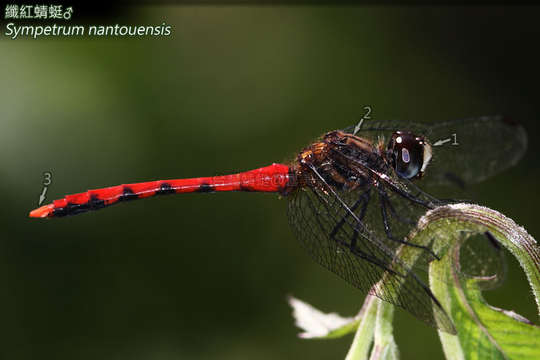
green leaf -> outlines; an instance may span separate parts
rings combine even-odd
[[[399,352],[393,336],[393,328],[392,323],[394,310],[394,306],[384,301],[378,300],[377,314],[376,318],[374,340],[373,347],[371,351],[370,360],[390,360],[399,359]]]
[[[353,341],[345,360],[363,359],[367,359],[373,340],[375,334],[376,318],[378,314],[378,306],[381,301],[377,298],[369,295],[366,298],[361,310],[359,314],[361,319],[354,337]]]
[[[474,235],[488,232],[517,258],[526,274],[538,304],[540,289],[540,251],[534,239],[522,228],[515,224],[512,220],[493,210],[480,206],[468,204],[457,204],[438,208],[429,212],[421,219],[417,236],[445,241],[449,246],[447,253],[441,260],[432,262],[430,266],[430,287],[443,306],[450,315],[457,329],[457,336],[438,331],[447,359],[540,359],[540,328],[513,312],[495,308],[486,303],[481,294],[481,289],[499,283],[501,279],[501,273],[483,274],[473,277],[464,275],[464,265],[460,260],[460,255],[469,246],[478,246],[478,244],[467,245],[468,242],[480,241],[479,237]],[[486,261],[490,260],[482,256],[479,260]]]
[[[496,257],[502,254],[497,249],[501,244],[517,259],[525,272],[540,311],[540,249],[533,238],[522,228],[510,219],[492,209],[470,204],[455,204],[439,207],[426,213],[419,221],[417,228],[410,234],[409,239],[418,245],[432,245],[435,252],[443,255],[441,260],[431,262],[429,272],[430,288],[455,324],[457,335],[438,331],[447,359],[540,359],[540,328],[512,311],[508,311],[489,306],[482,297],[481,290],[499,284],[502,279],[500,272],[501,264]],[[310,338],[332,338],[342,336],[356,330],[355,337],[347,355],[346,360],[371,359],[398,359],[399,353],[392,333],[393,305],[368,295],[360,312],[355,318],[338,318],[342,321],[334,321],[336,314],[324,314],[310,307],[308,311],[295,311],[297,325],[314,324],[322,325],[323,331],[318,333],[308,332]],[[409,246],[402,246],[397,253],[400,263],[412,268],[420,255],[420,249]],[[469,264],[461,254],[466,251],[475,252]],[[299,321],[299,313],[310,321]],[[488,248],[478,247],[483,242]],[[384,276],[380,281],[386,281]]]

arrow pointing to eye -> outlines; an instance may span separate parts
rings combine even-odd
[[[451,141],[453,139],[449,138],[446,138],[448,139],[444,139],[436,141],[433,145],[434,146],[440,146],[445,144],[446,143]]]

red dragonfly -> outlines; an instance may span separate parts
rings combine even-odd
[[[288,216],[296,236],[315,260],[356,287],[404,309],[425,322],[446,332],[455,333],[455,327],[440,303],[418,274],[422,266],[440,258],[430,247],[417,244],[407,237],[425,211],[447,203],[451,200],[440,200],[424,191],[434,185],[464,185],[482,180],[515,164],[526,150],[527,138],[524,129],[517,124],[499,116],[465,119],[432,125],[370,121],[359,126],[329,132],[300,152],[295,162],[289,165],[277,164],[231,175],[185,179],[165,180],[119,185],[67,196],[30,212],[30,217],[43,218],[73,215],[127,201],[165,194],[230,191],[275,192],[288,198]],[[421,249],[423,259],[413,268],[402,264],[396,267],[396,253],[399,246],[411,246]],[[384,275],[385,282],[374,287]]]

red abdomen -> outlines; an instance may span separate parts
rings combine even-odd
[[[291,170],[288,166],[280,164],[273,164],[266,167],[230,175],[186,179],[164,180],[121,185],[93,190],[78,194],[68,195],[62,199],[53,201],[53,203],[43,206],[30,212],[29,216],[41,218],[46,217],[57,217],[76,214],[109,206],[116,203],[164,194],[199,192],[232,191],[275,192],[285,193],[292,183],[293,175]]]

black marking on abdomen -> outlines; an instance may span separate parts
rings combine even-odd
[[[138,195],[134,193],[132,189],[130,187],[126,186],[124,186],[123,190],[123,194],[119,197],[118,201],[127,201],[134,200],[138,198]]]
[[[68,215],[68,212],[67,207],[63,207],[61,208],[55,208],[53,211],[53,216],[56,217],[63,217]]]
[[[74,215],[91,210],[90,205],[89,203],[85,203],[83,204],[69,204],[67,205],[71,208],[67,211],[69,212],[68,215]]]
[[[252,187],[245,185],[241,184],[240,187],[240,191],[248,192],[252,192],[254,191]]]
[[[90,210],[90,206],[89,203],[79,204],[69,203],[64,207],[55,209],[53,213],[54,217],[59,217],[75,215]]]
[[[199,185],[199,190],[198,188],[197,192],[211,192],[215,191],[214,186],[207,183],[203,183]]]
[[[175,191],[170,184],[166,183],[162,183],[160,186],[160,189],[156,191],[156,195],[172,194],[176,192]]]
[[[100,209],[105,207],[106,205],[104,200],[100,199],[95,195],[91,195],[88,204],[90,209],[95,210]]]

